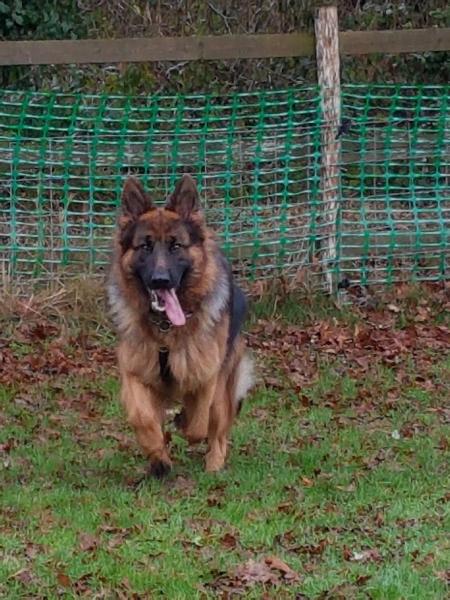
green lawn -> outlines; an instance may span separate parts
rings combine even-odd
[[[145,464],[118,404],[118,384],[112,360],[111,335],[99,316],[75,325],[59,314],[44,317],[4,314],[0,356],[1,381],[0,444],[0,597],[5,598],[216,598],[241,594],[247,598],[312,598],[435,599],[448,597],[449,565],[449,480],[450,360],[445,341],[448,329],[442,314],[448,307],[443,292],[428,295],[425,302],[416,293],[367,313],[351,308],[339,310],[322,302],[289,300],[280,305],[257,302],[249,328],[249,338],[259,365],[260,383],[246,403],[233,431],[231,453],[225,471],[217,475],[203,473],[203,448],[188,448],[170,425],[172,454],[177,465],[167,481],[142,480]]]

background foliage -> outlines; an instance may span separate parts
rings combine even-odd
[[[314,11],[318,2],[310,0],[264,0],[244,2],[236,0],[0,0],[0,40],[84,38],[107,38],[131,36],[223,34],[234,33],[312,31]],[[7,67],[0,72],[0,88],[82,90],[95,92],[136,93],[162,90],[172,92],[244,90],[294,85],[316,80],[315,63],[312,57],[293,59],[162,63],[95,66],[79,65],[40,67]],[[404,29],[448,26],[450,22],[450,9],[446,0],[399,1],[339,0],[340,29]],[[343,81],[415,82],[444,83],[448,78],[448,53],[426,53],[394,56],[381,55],[343,59]]]

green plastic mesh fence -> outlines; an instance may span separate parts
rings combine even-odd
[[[101,273],[107,263],[124,179],[130,172],[140,176],[156,200],[163,201],[181,173],[190,171],[197,180],[210,224],[219,231],[225,252],[232,258],[235,271],[242,277],[260,278],[281,275],[304,278],[305,273],[324,286],[324,274],[331,273],[337,282],[386,283],[407,279],[438,280],[446,277],[450,250],[450,150],[448,88],[443,86],[385,86],[345,85],[342,90],[342,123],[324,124],[319,88],[309,87],[228,95],[150,96],[131,97],[121,96],[0,91],[0,262],[4,275],[13,279]],[[340,146],[337,162],[339,182],[332,191],[338,207],[331,227],[324,212],[322,171],[324,127],[335,127]],[[332,235],[334,255],[322,251]]]

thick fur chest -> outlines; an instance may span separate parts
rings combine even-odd
[[[185,343],[175,348],[169,352],[168,359],[168,366],[175,382],[186,391],[194,391],[206,383],[219,371],[224,358],[220,349],[217,340],[212,339],[208,339],[208,343],[197,343],[192,339],[187,339]]]
[[[204,385],[215,375],[219,372],[225,358],[226,344],[226,327],[215,327],[208,331],[200,331],[174,336],[168,335],[167,338],[155,339],[132,337],[122,341],[119,346],[118,353],[120,369],[134,375],[145,385],[158,388],[162,385],[160,352],[161,348],[167,349],[167,354],[164,360],[166,367],[170,372],[173,383],[185,391],[195,391]]]

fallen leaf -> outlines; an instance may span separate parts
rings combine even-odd
[[[35,578],[34,574],[28,569],[23,569],[14,574],[14,578],[26,585],[27,585],[33,582]]]
[[[289,514],[295,511],[297,508],[292,501],[287,501],[289,502],[284,502],[278,505],[277,507],[277,511],[285,514]]]
[[[35,559],[43,550],[43,549],[42,545],[29,542],[28,542],[26,546],[26,548],[25,552],[27,557],[31,560]]]
[[[15,444],[13,439],[10,439],[5,442],[6,443],[1,443],[0,446],[0,453],[4,453],[6,454],[8,453],[14,448]]]
[[[122,545],[125,539],[133,532],[134,528],[122,528],[105,525],[103,525],[99,528],[108,535],[108,539],[106,543],[106,547],[111,550]]]
[[[374,520],[376,525],[379,527],[383,526],[385,521],[383,513],[380,511],[379,510],[376,514],[375,518]]]
[[[387,305],[387,309],[394,313],[398,313],[402,310],[396,305],[391,303]]]
[[[439,450],[443,451],[447,452],[446,451],[450,450],[450,440],[442,435],[439,440],[437,447]]]
[[[283,561],[277,557],[270,556],[263,560],[258,561],[251,559],[242,564],[237,566],[231,573],[227,574],[220,573],[219,576],[208,586],[229,595],[245,593],[245,589],[259,584],[266,585],[277,586],[283,583],[288,584],[297,583],[301,577],[294,571]]]
[[[228,549],[231,549],[236,548],[238,542],[237,541],[236,537],[232,534],[228,532],[223,536],[220,539],[220,541],[221,545]]]
[[[301,479],[302,484],[306,487],[310,487],[314,486],[314,481],[306,477],[302,476]]]
[[[350,493],[352,493],[356,491],[356,484],[353,482],[346,486],[340,486],[338,485],[335,487],[341,491],[344,491]]]
[[[86,573],[81,577],[73,582],[72,586],[74,590],[77,595],[85,595],[90,594],[92,588],[91,583],[92,573]]]
[[[381,555],[378,550],[374,549],[370,549],[359,552],[354,551],[350,556],[348,560],[358,562],[380,562],[382,559]]]
[[[279,576],[275,573],[265,561],[257,561],[250,559],[245,563],[237,567],[234,574],[235,578],[246,586],[258,583],[266,583],[279,584],[280,582]]]
[[[342,553],[344,560],[349,561],[350,561],[352,557],[352,553],[350,549],[346,546],[344,546],[343,549]]]
[[[435,555],[431,552],[430,552],[417,561],[418,564],[425,565],[432,565],[435,561]]]
[[[71,580],[68,575],[62,572],[58,572],[57,577],[57,579],[58,583],[64,587],[70,587],[71,585]]]
[[[279,558],[275,556],[271,555],[271,556],[266,557],[265,561],[267,565],[269,565],[271,569],[277,570],[283,573],[285,579],[291,581],[299,581],[299,575],[294,571],[283,561]]]
[[[98,545],[99,541],[97,537],[91,534],[87,533],[81,533],[78,537],[79,541],[80,549],[86,552],[94,550]]]
[[[448,585],[450,585],[450,569],[449,569],[444,571],[445,570],[435,572],[436,577]]]
[[[296,552],[313,556],[318,556],[322,555],[324,551],[329,544],[329,541],[326,539],[322,539],[318,544],[312,545],[308,545],[300,546],[295,549]]]

